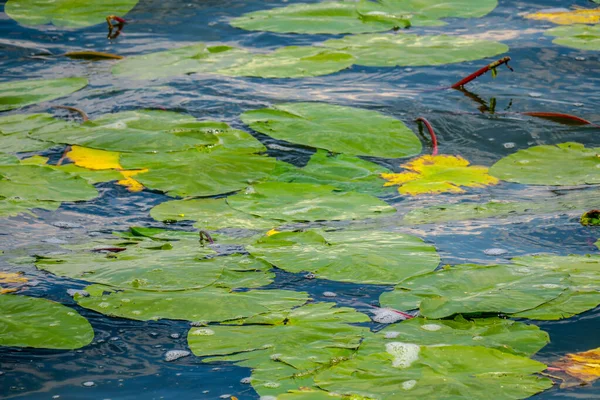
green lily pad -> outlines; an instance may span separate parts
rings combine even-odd
[[[443,320],[433,321],[422,318],[415,318],[387,327],[375,334],[381,339],[382,335],[386,342],[396,341],[421,345],[450,345],[483,346],[518,355],[530,356],[536,353],[550,341],[548,334],[536,326],[499,318],[480,318],[472,320],[467,320],[460,315],[451,320]]]
[[[575,24],[577,25],[562,26],[553,28],[546,31],[544,35],[554,36],[553,43],[564,46],[589,51],[596,51],[600,50],[600,25],[585,25]]]
[[[0,165],[16,165],[20,164],[20,160],[15,156],[10,154],[0,153]]]
[[[0,197],[24,200],[67,201],[74,201],[89,200],[97,196],[97,190],[82,178],[60,171],[51,168],[32,165],[0,165]]]
[[[44,299],[17,295],[0,295],[0,307],[2,311],[0,318],[0,346],[25,347],[56,349],[76,349],[87,345],[94,339],[94,333],[92,327],[88,321],[74,310],[61,304]]]
[[[530,359],[489,348],[481,347],[453,345],[445,346],[420,346],[412,343],[394,342],[386,342],[368,337],[362,345],[356,357],[350,360],[342,362],[318,374],[314,380],[320,388],[343,395],[360,395],[372,399],[446,399],[453,398],[476,399],[485,398],[508,399],[526,398],[553,386],[552,380],[535,376],[546,368],[544,364]]]
[[[80,177],[84,179],[89,183],[93,184],[101,182],[108,182],[123,179],[123,175],[118,171],[114,170],[90,170],[86,168],[76,166],[75,164],[65,164],[60,166],[48,166],[54,169],[68,173],[72,175]]]
[[[347,282],[374,284],[395,284],[407,278],[433,271],[438,266],[440,259],[433,246],[426,244],[418,237],[390,232],[341,231],[333,232],[323,232],[307,231],[305,232],[283,232],[263,238],[247,249],[251,254],[289,272],[296,273],[305,271],[314,273],[318,278]]]
[[[50,24],[63,28],[81,28],[98,24],[105,22],[107,16],[112,15],[124,16],[137,4],[138,0],[108,0],[100,2],[90,2],[82,0],[8,0],[5,5],[5,13],[20,24],[31,26]]]
[[[332,303],[317,303],[307,305],[293,310],[261,315],[241,321],[245,325],[237,326],[211,326],[207,328],[192,328],[188,334],[188,344],[193,353],[198,356],[216,356],[203,361],[233,361],[239,364],[253,369],[251,383],[260,395],[276,395],[311,383],[310,378],[317,370],[351,356],[358,347],[363,336],[368,332],[367,328],[355,326],[349,324],[369,321],[369,317],[350,308],[338,308]],[[298,348],[302,348],[302,352],[298,352]]]
[[[90,293],[89,297],[80,296],[75,299],[82,307],[91,309],[106,315],[144,321],[149,320],[167,319],[212,322],[218,322],[250,317],[256,315],[275,311],[286,310],[304,304],[308,299],[307,293],[282,290],[255,290],[240,292],[234,292],[226,288],[211,287],[199,290],[188,290],[165,293],[153,291],[143,291],[130,289],[117,291],[101,285],[93,285],[84,289]]]
[[[0,199],[0,217],[4,218],[23,214],[36,215],[30,210],[35,209],[42,209],[52,211],[56,210],[60,206],[61,202],[49,201],[30,200],[10,199]]]
[[[466,264],[455,266],[405,280],[396,286],[395,291],[383,293],[380,298],[381,306],[404,310],[419,308],[424,317],[436,319],[450,316],[454,314],[489,313],[499,313],[512,314],[535,308],[560,296],[569,286],[567,273],[555,271],[529,268],[512,265],[493,265],[487,266]]]
[[[506,52],[510,49],[504,44],[497,42],[457,36],[450,36],[442,35],[436,36],[430,35],[426,36],[407,34],[363,34],[325,41],[324,46],[348,53],[356,57],[355,64],[359,65],[384,67],[397,66],[431,66],[477,60],[498,55]]]
[[[203,152],[194,149],[182,152],[150,154],[134,153],[125,153],[121,155],[121,165],[128,169],[134,169],[149,168],[148,172],[136,175],[136,179],[149,189],[160,190],[172,196],[211,196],[240,190],[255,181],[266,178],[274,168],[275,164],[274,158],[244,152],[240,150],[232,151],[217,148],[212,152]]]
[[[0,152],[7,153],[31,152],[44,150],[55,145],[54,144],[32,138],[29,134],[32,130],[51,124],[59,125],[59,128],[64,128],[69,125],[62,121],[53,118],[48,114],[16,114],[0,118],[0,142],[2,145]]]
[[[514,315],[516,317],[544,320],[556,320],[570,317],[595,308],[600,304],[600,256],[592,255],[581,256],[577,255],[564,256],[541,255],[537,256],[517,257],[511,261],[527,268],[564,272],[569,274],[569,288],[558,297],[533,309],[523,311]]]
[[[333,105],[322,103],[284,103],[269,109],[262,109],[245,112],[241,117],[242,121],[254,130],[278,139],[344,154],[394,158],[399,157],[406,157],[419,154],[422,148],[420,141],[409,128],[400,121],[374,111]]]
[[[128,57],[116,64],[112,69],[112,73],[117,76],[122,76],[135,79],[152,79],[164,77],[188,75],[195,73],[214,73],[221,69],[244,63],[251,59],[252,55],[244,49],[226,46],[207,46],[204,42],[192,45],[143,55]]]
[[[420,26],[443,25],[438,19],[449,17],[467,18],[484,16],[495,8],[497,4],[496,0],[475,1],[471,0],[463,0],[440,4],[434,0],[381,0],[377,1],[327,1],[310,4],[303,3],[249,13],[234,19],[230,22],[233,26],[247,30],[258,30],[285,33],[334,34],[379,32],[416,25]]]
[[[5,82],[0,83],[0,111],[4,111],[23,107],[29,105],[51,100],[66,96],[87,86],[88,82],[87,78],[60,78],[62,79],[37,80],[35,79]]]
[[[383,187],[384,180],[379,176],[383,173],[390,173],[390,170],[377,164],[352,156],[342,154],[334,155],[329,155],[327,151],[318,150],[310,159],[306,166],[298,168],[288,164],[281,163],[279,168],[273,174],[275,180],[283,182],[309,183],[316,184],[325,184],[333,186],[342,191],[353,191],[375,195],[381,195],[395,191],[392,189]]]
[[[347,68],[354,64],[355,57],[345,52],[318,47],[302,46],[281,47],[269,54],[255,54],[247,61],[229,68],[221,69],[219,73],[231,76],[244,76],[270,78],[298,78],[331,74]]]
[[[174,152],[209,145],[217,144],[219,140],[214,133],[215,129],[215,122],[198,121],[192,116],[169,111],[139,110],[104,115],[94,120],[90,120],[82,124],[73,124],[69,127],[63,127],[53,124],[36,130],[32,133],[33,137],[43,140],[117,152]],[[219,123],[220,127],[227,129],[228,125]]]
[[[230,207],[224,199],[192,199],[190,200],[177,200],[165,202],[156,206],[150,211],[150,215],[157,221],[174,221],[191,220],[196,221],[195,226],[200,229],[215,230],[226,228],[267,230],[276,227],[281,222],[261,218],[238,211]]]
[[[545,214],[566,211],[573,211],[594,208],[600,208],[600,195],[597,190],[583,190],[559,196],[554,195],[550,198],[543,198],[539,200],[518,202],[510,201],[494,201],[486,203],[463,203],[423,208],[412,210],[404,216],[403,221],[408,224],[423,224],[491,218],[505,219],[511,216]]]
[[[299,183],[289,183],[267,182],[252,186],[246,193],[240,193],[227,198],[227,202],[232,208],[245,213],[275,220],[292,221],[343,220],[372,218],[395,212],[395,209],[384,202],[370,195],[352,192],[342,193],[336,193],[334,186]]]
[[[600,183],[600,148],[585,148],[583,144],[569,142],[556,145],[542,145],[519,151],[500,160],[490,168],[490,174],[503,180],[525,184],[548,185],[575,185]]]

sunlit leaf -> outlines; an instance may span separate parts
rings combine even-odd
[[[595,25],[591,26],[587,25],[575,25],[571,26],[565,26],[553,28],[544,33],[549,36],[555,36],[553,43],[560,45],[583,50],[596,51],[600,50],[600,25]]]
[[[396,210],[382,201],[370,195],[352,192],[342,193],[335,192],[335,188],[328,185],[319,185],[299,183],[286,183],[268,182],[252,186],[246,193],[240,193],[227,198],[227,202],[232,208],[245,213],[275,220],[294,221],[339,220],[373,218],[396,212]]]
[[[359,155],[394,158],[399,157],[405,157],[417,154],[421,151],[421,143],[411,130],[399,120],[370,110],[319,103],[285,103],[266,109],[262,109],[245,112],[241,117],[242,121],[254,130],[278,139],[313,147],[329,150],[333,152],[351,155]]]
[[[20,80],[4,82],[0,83],[0,111],[10,110],[66,96],[87,86],[88,82],[87,78],[62,78],[60,79],[51,79],[47,80],[41,79]]]
[[[6,294],[0,296],[0,307],[3,311],[0,315],[0,346],[25,347],[56,349],[74,349],[82,347],[90,343],[94,337],[94,333],[90,323],[73,309],[45,299]]]
[[[469,166],[469,162],[460,156],[440,155],[424,155],[401,166],[409,171],[398,173],[385,173],[380,176],[389,181],[384,186],[399,185],[399,194],[405,194],[416,195],[426,193],[441,193],[445,192],[456,193],[464,192],[463,187],[483,187],[498,183],[498,179],[488,175],[488,167],[476,166]]]
[[[420,309],[421,315],[430,318],[442,318],[457,314],[486,313],[502,313],[511,314],[532,309],[558,297],[569,287],[568,274],[564,272],[511,265],[494,265],[486,266],[465,264],[443,269],[420,276],[410,278],[397,285],[394,291],[383,293],[380,298],[381,306],[401,310]]]
[[[0,217],[4,218],[14,216],[21,214],[35,215],[30,210],[35,208],[53,211],[57,209],[60,205],[60,202],[52,201],[29,200],[11,199],[0,199]]]
[[[522,150],[503,158],[490,168],[490,174],[500,179],[524,184],[547,185],[576,185],[600,183],[600,148],[585,148],[583,144],[569,142],[556,145],[541,145]]]
[[[497,42],[465,37],[441,35],[437,36],[429,35],[425,36],[401,33],[393,35],[389,34],[370,34],[349,36],[339,39],[332,39],[324,42],[324,46],[348,53],[356,57],[355,64],[359,65],[384,67],[399,66],[417,66],[440,65],[481,59],[498,55],[507,52],[509,49],[507,45]]]
[[[557,368],[576,380],[578,384],[591,384],[600,378],[600,347],[592,350],[576,353],[570,353],[550,365],[555,369]],[[575,382],[574,384],[568,384],[565,386],[577,386]]]
[[[5,11],[7,15],[21,24],[31,26],[52,24],[58,27],[69,28],[81,28],[105,22],[107,16],[112,15],[124,16],[137,4],[138,0],[105,0],[98,2],[91,2],[83,0],[8,0],[5,5]]]
[[[54,146],[54,143],[50,143],[32,138],[28,133],[35,129],[50,124],[55,124],[64,128],[69,124],[54,118],[48,114],[16,114],[3,117],[0,117],[0,143],[2,144],[0,152],[7,153],[30,152],[39,151]]]
[[[20,287],[21,287],[30,280],[21,273],[17,273],[11,272],[0,271],[0,294],[10,293],[18,291]]]
[[[313,231],[299,232],[283,232],[262,238],[248,249],[251,254],[291,273],[312,272],[319,278],[347,282],[377,284],[395,284],[407,278],[433,271],[438,266],[440,259],[433,246],[426,244],[417,237],[389,232],[375,231],[366,232],[360,231],[320,232]]]
[[[596,24],[600,22],[600,9],[574,9],[576,10],[562,11],[542,11],[525,15],[525,18],[552,22],[561,25],[584,24]]]

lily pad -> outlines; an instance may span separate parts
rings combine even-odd
[[[557,298],[569,287],[568,274],[549,270],[527,268],[513,265],[493,265],[487,266],[466,264],[447,268],[424,275],[408,279],[397,285],[394,291],[383,293],[380,298],[381,306],[404,310],[419,308],[424,317],[437,319],[457,314],[486,313],[499,313],[512,314],[532,309]]]
[[[221,69],[219,73],[232,76],[244,76],[270,78],[298,78],[331,74],[347,68],[354,64],[355,57],[345,52],[318,47],[302,46],[281,47],[270,54],[254,54],[249,60],[226,69]]]
[[[263,109],[245,112],[241,117],[242,121],[254,130],[278,139],[313,147],[321,148],[338,153],[379,157],[407,157],[420,153],[422,148],[419,140],[410,129],[400,121],[374,111],[333,105],[322,103],[284,103],[269,109]]]
[[[240,321],[245,324],[240,326],[211,326],[207,328],[192,328],[188,334],[189,347],[196,356],[216,356],[204,361],[236,361],[239,365],[253,368],[251,383],[260,395],[275,395],[310,384],[310,376],[323,367],[350,357],[358,347],[363,336],[368,332],[367,328],[355,326],[349,324],[369,321],[369,317],[350,308],[338,308],[332,303],[315,303],[291,310],[262,315]],[[298,352],[298,348],[302,348],[302,352]]]
[[[92,327],[88,321],[74,310],[58,303],[44,299],[17,295],[0,295],[0,307],[2,311],[0,318],[0,346],[25,347],[56,349],[76,349],[87,345],[94,339],[94,333]]]
[[[82,178],[60,171],[51,168],[32,165],[0,165],[0,197],[23,200],[64,201],[74,201],[89,200],[97,196],[97,190]]]
[[[189,115],[169,111],[139,110],[104,115],[94,120],[88,121],[82,124],[72,124],[69,128],[59,127],[53,124],[36,130],[32,133],[33,137],[43,140],[117,152],[174,152],[218,143],[218,139],[214,133],[215,127],[214,122],[206,121],[199,121]],[[223,128],[228,128],[227,124],[218,124]]]
[[[409,171],[398,173],[385,173],[381,175],[387,181],[384,186],[399,185],[398,190],[400,194],[406,194],[415,195],[427,193],[461,193],[465,191],[461,187],[475,187],[479,188],[498,183],[498,179],[488,175],[488,168],[480,166],[469,166],[469,162],[460,156],[440,155],[424,155],[401,166]]]
[[[438,266],[440,259],[433,246],[426,244],[419,238],[408,235],[389,232],[342,231],[334,232],[323,232],[308,231],[304,232],[287,232],[279,233],[263,238],[247,249],[251,254],[289,272],[296,273],[305,271],[314,273],[318,278],[347,282],[374,284],[395,284],[407,278],[433,271]]]
[[[281,222],[261,218],[238,211],[230,207],[224,199],[193,199],[189,200],[175,200],[162,203],[152,209],[150,215],[157,221],[166,221],[171,222],[176,221],[189,220],[196,221],[195,226],[201,229],[216,230],[225,228],[246,229],[254,229],[267,230],[277,226]]]
[[[430,35],[426,36],[407,34],[369,34],[350,36],[339,39],[332,39],[324,42],[324,46],[348,53],[356,57],[355,64],[359,65],[379,67],[404,66],[431,66],[477,60],[495,56],[509,51],[508,45],[497,42],[466,37],[441,35],[437,36]]]
[[[8,199],[0,199],[0,217],[4,218],[23,214],[36,215],[30,210],[35,209],[42,209],[52,211],[56,210],[60,206],[61,202],[50,201],[30,200]]]
[[[218,322],[250,317],[256,315],[276,311],[286,310],[304,304],[308,299],[307,293],[282,290],[257,290],[233,292],[229,289],[212,287],[199,290],[188,290],[165,293],[150,291],[143,291],[130,289],[117,291],[105,286],[93,285],[84,289],[91,295],[87,297],[76,297],[77,302],[83,307],[88,308],[106,315],[144,321],[149,320],[167,319],[212,322]]]
[[[600,50],[600,25],[572,25],[553,28],[545,32],[545,35],[554,36],[553,43],[564,46],[582,50],[592,51],[596,51]]]
[[[195,73],[214,73],[221,69],[247,62],[253,56],[243,49],[227,46],[209,46],[203,43],[142,55],[128,57],[114,66],[112,70],[113,75],[137,79],[152,79],[164,77],[188,75]]]
[[[537,12],[525,15],[525,18],[537,20],[548,21],[561,25],[584,24],[596,24],[600,22],[600,9],[575,9],[566,11],[558,10],[550,10]]]
[[[342,193],[336,193],[334,186],[297,183],[286,183],[268,182],[255,185],[245,192],[227,198],[227,202],[232,208],[245,213],[275,220],[292,221],[343,220],[372,218],[395,212],[396,210],[382,201],[370,195],[352,192]]]
[[[548,334],[535,325],[531,325],[506,319],[494,318],[480,318],[472,320],[468,320],[459,315],[452,320],[443,320],[433,321],[422,318],[414,318],[387,327],[376,334],[379,338],[383,337],[387,343],[395,341],[420,345],[450,345],[483,346],[517,355],[530,356],[536,353],[550,341]]]
[[[8,0],[5,5],[5,13],[10,17],[21,24],[29,26],[33,26],[49,24],[64,28],[81,28],[94,25],[105,22],[107,16],[112,15],[124,16],[137,4],[138,0],[108,0],[100,2],[91,2],[83,0]]]
[[[0,152],[7,153],[32,152],[44,150],[55,145],[53,143],[42,141],[33,138],[28,134],[33,130],[51,124],[58,125],[63,128],[69,125],[64,122],[53,118],[48,114],[16,114],[0,118],[0,142],[2,145]]]
[[[23,107],[29,105],[51,100],[66,96],[87,86],[88,82],[87,78],[60,78],[62,79],[37,80],[35,79],[5,82],[0,83],[0,111],[4,111]]]
[[[600,148],[585,148],[583,144],[569,142],[556,145],[543,145],[521,150],[502,159],[493,165],[490,169],[490,174],[500,179],[516,183],[540,185],[575,185],[600,183]]]
[[[326,151],[318,150],[310,159],[306,166],[299,168],[283,163],[278,172],[277,167],[273,175],[275,180],[283,182],[309,183],[316,184],[325,184],[333,186],[342,191],[353,191],[375,195],[382,195],[390,192],[382,187],[383,180],[379,175],[391,172],[390,170],[377,164],[352,156],[348,156],[343,154],[331,155]]]

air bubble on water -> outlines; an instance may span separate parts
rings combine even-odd
[[[233,396],[230,394],[222,394],[224,395],[220,395],[219,398],[225,399],[229,399]]]
[[[215,334],[216,333],[212,330],[207,328],[202,328],[204,329],[196,329],[192,331],[191,330],[191,335],[204,336],[210,336]]]
[[[577,103],[572,104],[577,107],[583,107],[584,105],[584,103],[577,102]]]
[[[266,382],[262,385],[265,387],[270,388],[277,388],[281,385],[279,383],[275,382]]]
[[[437,331],[441,329],[442,327],[441,325],[435,324],[423,324],[425,325],[421,325],[421,329],[428,331]]]
[[[414,387],[417,383],[417,381],[415,380],[410,380],[402,383],[402,389],[406,390],[410,390],[414,388]]]
[[[392,339],[397,338],[400,334],[400,332],[396,331],[390,331],[385,333],[385,338],[388,339]]]
[[[385,324],[390,324],[407,319],[403,315],[392,310],[387,308],[378,308],[373,310],[369,310],[375,315],[371,318],[375,322]]]
[[[575,60],[580,61],[585,61],[586,59],[586,58],[581,56],[577,56],[576,58],[575,56]]]
[[[252,378],[250,377],[245,377],[240,380],[240,383],[245,384],[250,384],[252,380]]]
[[[180,334],[176,333],[172,333],[174,334],[170,334],[170,337],[174,339],[178,339],[180,338]]]
[[[400,368],[407,368],[415,361],[419,358],[420,346],[415,344],[399,342],[392,342],[386,344],[386,352],[394,357],[392,363],[393,367]]]
[[[91,387],[95,386],[95,382],[91,381],[86,381],[85,383],[84,381],[82,385],[86,387]]]
[[[542,93],[532,92],[528,94],[530,97],[534,98],[538,98],[542,97]]]
[[[509,149],[511,149],[515,147],[517,145],[513,142],[507,142],[503,144],[504,148]]]
[[[59,399],[60,397],[60,395],[56,395],[52,396],[52,399]]]
[[[164,360],[168,362],[174,361],[183,357],[187,357],[191,354],[190,351],[182,350],[169,350],[171,351],[167,351],[164,355]]]
[[[309,279],[315,279],[316,277],[317,276],[313,273],[308,273],[304,275],[304,278]]]
[[[335,292],[327,291],[323,293],[323,296],[326,297],[337,297],[337,294]]]
[[[484,254],[492,256],[497,256],[506,254],[508,251],[504,249],[498,248],[490,248],[485,250],[484,249]]]

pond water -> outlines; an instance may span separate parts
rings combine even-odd
[[[84,49],[130,56],[200,42],[212,42],[266,50],[293,45],[308,45],[330,39],[331,35],[283,34],[240,30],[227,24],[232,17],[280,5],[281,1],[235,0],[206,1],[142,0],[126,16],[130,22],[116,40],[107,41],[105,24],[74,30],[46,27],[38,29],[23,27],[3,13],[4,2],[0,2],[0,82],[34,78],[89,77],[89,86],[62,99],[27,107],[26,112],[47,112],[49,103],[76,106],[86,111],[92,119],[102,115],[145,107],[185,112],[200,119],[223,121],[235,128],[250,131],[239,119],[241,113],[283,102],[315,101],[374,110],[399,119],[418,132],[415,117],[426,117],[436,129],[441,154],[459,154],[473,164],[489,166],[511,153],[536,145],[575,141],[590,147],[600,147],[598,128],[567,126],[518,114],[492,114],[479,112],[482,104],[496,103],[496,111],[524,112],[529,111],[570,113],[600,124],[600,53],[557,46],[544,33],[553,23],[523,19],[522,14],[548,8],[578,6],[590,7],[590,1],[533,0],[529,1],[500,0],[498,8],[483,18],[449,20],[445,26],[411,28],[412,33],[477,35],[509,45],[513,73],[501,67],[495,80],[488,74],[467,85],[472,97],[455,90],[441,90],[494,59],[427,67],[374,67],[356,66],[330,75],[297,79],[265,79],[199,74],[159,80],[139,81],[111,76],[112,61],[94,62],[51,56]],[[35,210],[35,216],[23,214],[1,220],[0,247],[6,254],[0,261],[1,271],[21,271],[36,283],[20,294],[50,299],[72,307],[91,322],[96,337],[90,345],[71,351],[0,347],[0,397],[8,399],[136,399],[179,399],[260,398],[250,385],[239,382],[250,374],[250,369],[224,362],[206,363],[194,355],[169,363],[163,361],[166,350],[186,350],[189,322],[165,320],[145,322],[109,317],[77,305],[65,290],[85,288],[86,282],[59,277],[37,270],[26,256],[57,251],[60,243],[83,243],[135,225],[195,230],[189,222],[166,225],[150,218],[149,209],[172,198],[155,191],[132,193],[115,183],[96,184],[101,196],[87,202],[63,203],[57,211]],[[547,252],[561,255],[599,253],[594,243],[600,238],[600,228],[580,226],[578,212],[559,212],[494,219],[414,225],[403,223],[402,216],[413,209],[455,201],[457,195],[448,194],[411,197],[388,193],[383,199],[400,211],[395,215],[354,225],[416,235],[436,247],[444,264],[477,263],[504,263],[514,256]],[[278,271],[270,288],[306,291],[317,301],[333,301],[369,314],[383,292],[393,287],[307,279],[303,275]],[[569,353],[599,348],[600,308],[573,317],[557,321],[528,321],[548,332],[552,341],[533,357],[547,363]],[[461,198],[476,201],[543,198],[550,193],[547,187],[503,182],[492,187],[469,189]],[[306,164],[315,150],[252,132],[268,149],[269,155],[301,167]],[[553,387],[534,398],[600,398],[600,384],[564,389]],[[367,158],[397,172],[402,159]],[[60,158],[65,147],[56,147],[42,153],[52,161]],[[483,251],[493,248],[507,250],[503,255],[488,255]],[[372,330],[382,329],[382,324],[367,323]],[[323,296],[323,292],[336,292],[335,298]],[[23,111],[13,110],[2,115],[16,114]],[[424,140],[424,153],[431,151]]]

